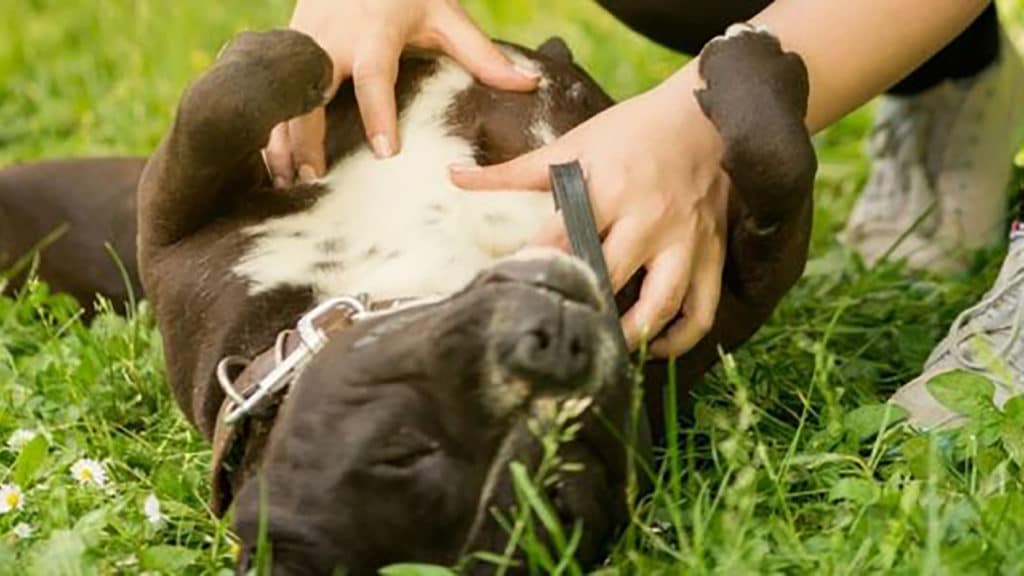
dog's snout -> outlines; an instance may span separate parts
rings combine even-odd
[[[506,259],[483,275],[484,283],[495,282],[513,282],[525,284],[556,293],[569,300],[602,311],[606,305],[595,276],[582,261],[552,250],[537,250],[522,255]]]
[[[538,316],[526,322],[520,332],[511,336],[517,340],[508,361],[511,369],[534,383],[538,392],[545,393],[569,392],[584,385],[589,374],[593,356],[593,334],[595,329],[592,312],[574,303],[563,302],[558,313]]]

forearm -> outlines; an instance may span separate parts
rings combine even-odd
[[[807,124],[813,133],[830,124],[903,78],[965,29],[990,3],[986,0],[777,0],[752,21],[766,26],[779,36],[784,47],[801,55],[808,68],[811,88]]]
[[[965,29],[991,2],[984,0],[777,0],[750,21],[755,24],[766,26],[780,39],[785,49],[799,54],[807,65],[810,83],[810,99],[806,121],[811,132],[817,132],[869,100],[903,78]],[[666,88],[690,93],[699,83],[693,61],[666,83]]]

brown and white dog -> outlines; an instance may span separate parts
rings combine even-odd
[[[273,125],[320,105],[331,73],[328,57],[307,37],[291,31],[241,34],[182,98],[172,129],[142,170],[144,160],[85,161],[15,169],[0,176],[0,256],[20,254],[56,225],[70,221],[69,234],[43,257],[42,275],[64,290],[119,294],[98,263],[91,283],[56,256],[71,252],[99,259],[104,240],[117,239],[135,205],[127,190],[138,180],[138,266],[164,340],[169,379],[183,413],[214,443],[214,508],[223,513],[232,502],[246,570],[256,546],[261,511],[266,513],[275,574],[370,573],[391,562],[453,562],[468,551],[502,551],[508,536],[489,511],[516,503],[506,466],[513,458],[535,466],[541,450],[523,422],[537,399],[583,396],[593,400],[577,440],[563,447],[563,458],[584,467],[550,488],[550,499],[567,527],[581,520],[585,530],[576,555],[583,564],[595,563],[625,517],[625,450],[621,442],[630,392],[626,359],[592,273],[577,260],[551,253],[515,254],[553,210],[551,196],[519,191],[471,195],[452,187],[445,167],[456,162],[495,163],[544,145],[613,103],[573,61],[565,44],[553,39],[536,51],[506,45],[507,55],[543,72],[541,88],[533,94],[502,93],[480,85],[450,60],[425,55],[404,57],[397,84],[403,152],[393,160],[377,161],[366,147],[352,90],[344,88],[328,106],[328,175],[318,183],[273,190],[260,155]],[[804,65],[766,33],[743,28],[709,44],[701,58],[705,88],[697,96],[727,144],[724,166],[732,179],[727,260],[721,305],[708,338],[680,361],[681,382],[691,383],[717,361],[719,348],[732,349],[754,333],[804,269],[816,162],[804,124],[808,87]],[[305,313],[331,297],[359,294],[381,301],[416,299],[417,303],[334,332],[277,401],[231,427],[224,423],[225,397],[215,375],[224,357],[271,359],[276,339]],[[648,407],[656,437],[661,427],[664,364],[647,366]],[[39,197],[56,199],[53,206],[32,206]],[[635,299],[635,281],[619,298]],[[489,572],[481,563],[467,570]]]

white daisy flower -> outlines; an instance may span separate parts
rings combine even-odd
[[[20,488],[14,484],[5,484],[0,487],[0,514],[5,514],[15,510],[20,510],[23,506],[24,500],[24,496]]]
[[[107,475],[103,466],[100,462],[89,459],[80,459],[72,465],[70,471],[72,476],[80,485],[85,486],[101,488],[105,486],[107,482]]]
[[[26,429],[19,429],[14,431],[8,439],[6,443],[7,446],[14,451],[19,451],[37,436],[37,431]]]
[[[21,522],[14,527],[12,531],[15,536],[22,540],[29,539],[32,535],[33,531],[32,526],[26,523]]]
[[[155,526],[159,526],[163,522],[164,518],[161,511],[160,503],[155,494],[151,493],[145,500],[143,506],[144,513],[149,523]]]

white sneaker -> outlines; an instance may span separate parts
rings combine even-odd
[[[954,322],[947,336],[935,349],[926,363],[923,374],[898,390],[890,400],[906,409],[910,414],[910,421],[920,427],[930,429],[951,427],[962,423],[963,416],[940,404],[929,392],[926,384],[940,375],[959,370],[974,372],[985,376],[996,385],[995,403],[1000,407],[1013,396],[1024,394],[1024,340],[1021,336],[1024,325],[1024,237],[1013,241],[1000,273],[994,285],[978,304],[964,311]]]
[[[971,252],[999,238],[1005,223],[1006,191],[1012,172],[1011,161],[1024,134],[1024,67],[1011,41],[1003,34],[1000,60],[974,78],[945,82],[921,94],[909,97],[886,96],[881,99],[868,149],[873,162],[869,180],[850,217],[841,241],[858,251],[870,266],[884,257],[896,260],[906,259],[910,268],[949,272],[963,269]]]

